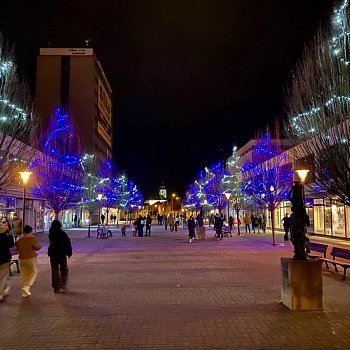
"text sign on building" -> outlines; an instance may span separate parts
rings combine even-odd
[[[112,104],[108,94],[100,79],[98,81],[98,107],[103,117],[111,127],[112,124]]]
[[[45,55],[52,56],[92,56],[93,54],[93,49],[91,48],[40,48],[40,55],[47,56]]]

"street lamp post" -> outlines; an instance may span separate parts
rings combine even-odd
[[[309,221],[306,212],[305,206],[305,202],[304,183],[309,170],[305,168],[300,168],[296,170],[299,177],[300,177],[301,183],[295,180],[289,194],[289,198],[292,204],[291,227],[291,240],[294,247],[294,258],[303,260],[307,259],[307,245],[306,230],[305,228],[309,225]]]
[[[102,194],[98,194],[97,197],[97,198],[99,202],[99,212],[98,216],[99,214],[98,223],[98,227],[100,227],[101,219],[101,200],[103,195]]]
[[[28,171],[22,171],[24,172],[19,172],[20,175],[23,183],[23,216],[22,220],[23,224],[22,225],[22,229],[24,228],[25,224],[25,219],[26,197],[26,186],[32,172]]]
[[[175,193],[172,194],[171,209],[173,216],[174,214],[174,199],[176,195]]]
[[[239,237],[240,235],[240,225],[239,212],[241,208],[241,201],[240,203],[239,199],[235,198],[234,203],[234,208],[236,212],[237,222],[237,233]]]
[[[229,221],[229,211],[230,201],[231,193],[227,192],[225,192],[225,196],[227,200],[227,224]]]
[[[305,206],[305,193],[304,184],[307,176],[309,172],[309,169],[304,168],[300,168],[296,170],[296,172],[298,175],[300,179],[302,188],[302,192],[303,202]]]

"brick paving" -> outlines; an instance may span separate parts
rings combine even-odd
[[[47,234],[37,235],[44,244],[39,256],[39,274],[30,298],[22,299],[20,291],[20,276],[16,273],[11,279],[12,292],[0,307],[0,350],[61,349],[154,349],[224,350],[235,349],[350,349],[350,273],[347,281],[340,281],[341,273],[323,271],[325,307],[323,311],[302,312],[289,310],[280,303],[280,257],[292,257],[292,245],[272,247],[270,233],[228,237],[218,241],[212,239],[212,229],[208,229],[207,241],[188,244],[186,231],[181,229],[176,233],[165,232],[162,228],[154,225],[151,237],[131,237],[129,230],[125,238],[118,234],[106,240],[86,237],[86,231],[68,230],[73,243],[74,255],[69,261],[70,271],[69,291],[64,295],[54,294],[50,286],[50,269],[47,253]],[[282,242],[282,233],[277,233],[277,240]]]

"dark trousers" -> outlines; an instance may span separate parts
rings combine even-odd
[[[67,257],[65,256],[52,256],[50,257],[50,261],[52,276],[52,286],[54,290],[58,290],[61,288],[65,288],[68,279],[68,275],[69,271],[68,272]]]
[[[216,232],[217,238],[223,238],[223,233],[222,228],[216,228]]]
[[[189,229],[189,238],[191,239],[195,238],[195,229],[191,229],[193,228]]]
[[[285,234],[284,235],[284,241],[288,241],[289,239],[289,229],[291,228],[287,227],[284,227]]]
[[[139,237],[143,237],[143,227],[138,227],[138,235]]]
[[[149,236],[150,236],[151,232],[151,226],[149,225],[150,226],[146,225],[146,230],[145,234],[147,237],[147,231]]]
[[[248,233],[248,230],[250,234],[250,226],[251,225],[247,224],[245,226],[245,232]]]

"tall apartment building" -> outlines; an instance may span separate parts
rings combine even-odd
[[[92,48],[41,48],[37,61],[36,100],[42,128],[46,130],[51,116],[57,107],[64,108],[70,115],[76,127],[80,133],[83,149],[89,153],[98,153],[105,157],[112,158],[113,125],[112,112],[112,91],[101,65],[94,53]]]

